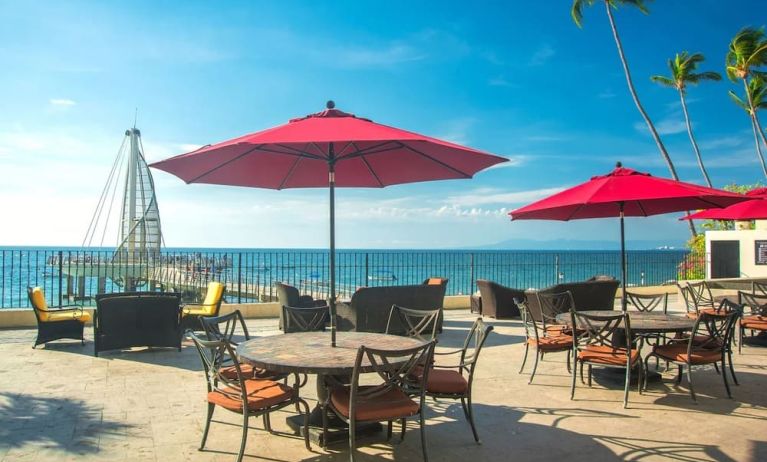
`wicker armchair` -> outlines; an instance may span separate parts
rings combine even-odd
[[[521,316],[519,308],[513,299],[527,300],[524,291],[519,290],[507,287],[491,281],[479,279],[476,282],[481,294],[482,308],[482,316],[486,315],[497,319],[516,318]]]
[[[182,311],[182,331],[189,329],[196,331],[200,331],[204,330],[200,322],[200,317],[213,317],[218,316],[225,292],[225,286],[221,282],[209,282],[205,298],[201,304],[184,304]]]
[[[311,295],[301,295],[299,291],[296,287],[280,282],[276,282],[275,285],[278,302],[283,306],[301,308],[307,308],[327,306],[327,302],[323,300],[315,300]],[[284,317],[283,310],[280,310],[279,316],[279,328],[282,330],[285,322]]]
[[[44,344],[51,341],[61,339],[73,339],[80,340],[84,344],[83,332],[85,323],[91,320],[91,315],[80,307],[75,305],[69,305],[72,307],[62,307],[58,309],[50,309],[47,304],[43,290],[39,287],[28,288],[28,296],[36,317],[38,329],[37,337],[33,348],[40,344]]]

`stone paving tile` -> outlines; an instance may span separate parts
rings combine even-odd
[[[596,383],[591,388],[578,382],[575,401],[569,399],[570,377],[565,368],[565,354],[550,354],[541,362],[533,385],[527,385],[530,363],[523,374],[517,374],[522,358],[524,333],[518,321],[488,321],[496,326],[478,365],[474,392],[475,414],[483,444],[475,445],[459,403],[448,400],[428,401],[427,434],[430,459],[447,461],[566,460],[606,460],[755,461],[767,460],[764,430],[767,419],[767,349],[745,348],[742,355],[735,355],[736,372],[742,385],[733,387],[734,400],[726,399],[720,376],[712,370],[696,371],[694,377],[699,404],[691,402],[686,384],[674,386],[671,372],[663,374],[664,382],[652,384],[643,396],[631,391],[629,410],[621,407],[622,390],[606,388]],[[105,353],[95,359],[90,337],[85,345],[64,341],[32,349],[35,329],[0,330],[0,461],[233,461],[240,445],[241,416],[217,409],[205,451],[197,451],[205,415],[205,384],[196,351],[191,343],[185,342],[181,351],[156,349]],[[345,443],[325,450],[313,446],[310,452],[303,447],[303,440],[291,434],[284,420],[291,409],[273,415],[274,436],[264,430],[261,418],[251,418],[245,460],[294,461],[347,461],[348,453]],[[411,422],[403,443],[395,436],[390,443],[380,436],[360,442],[360,461],[421,460],[418,424]],[[447,312],[440,348],[459,348],[474,317],[467,311]],[[255,335],[277,335],[276,320],[248,320],[248,329]],[[302,392],[312,407],[315,402],[313,378]]]

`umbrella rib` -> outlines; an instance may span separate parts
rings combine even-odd
[[[638,206],[642,213],[644,217],[645,217],[649,216],[646,211],[641,202],[642,201],[636,201],[637,206]]]
[[[398,143],[401,147],[411,151],[436,163],[456,173],[465,178],[471,178],[472,176],[435,158],[412,147],[399,142]]]
[[[382,152],[390,151],[397,148],[397,145],[384,149],[376,150],[385,146],[391,143],[396,143],[395,141],[389,140],[376,145],[375,145],[355,151],[353,153],[345,155],[341,157],[337,156],[338,160],[344,159],[348,159],[358,157],[364,155],[374,154]]]
[[[384,187],[383,183],[373,169],[364,155],[361,155],[360,158],[363,162],[373,177],[378,183],[380,187]],[[353,146],[356,148],[356,145]],[[350,143],[353,144],[355,143]]]
[[[285,185],[292,175],[296,168],[298,164],[302,159],[304,157],[298,156],[295,160],[291,166],[291,167],[280,183],[280,184],[277,189],[279,190],[283,189]]]
[[[321,156],[307,152],[309,151],[304,151],[281,144],[275,143],[275,146],[288,150],[293,152],[286,152],[261,148],[263,150],[269,152],[287,155],[296,155],[302,157],[308,157],[319,160],[326,160]],[[315,142],[311,144],[316,146]],[[320,151],[321,153],[321,148],[317,147]]]

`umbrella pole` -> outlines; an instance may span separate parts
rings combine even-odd
[[[624,202],[619,202],[620,216],[620,227],[621,249],[621,263],[622,283],[621,306],[623,312],[627,311],[626,290],[626,282],[627,274],[626,259],[625,238],[624,215]]]
[[[330,252],[329,259],[330,281],[330,291],[329,304],[330,318],[331,340],[331,346],[336,348],[336,294],[335,271],[335,258],[336,256],[335,243],[335,172],[334,166],[335,160],[333,143],[329,144],[329,160],[328,164],[329,182],[330,226]]]

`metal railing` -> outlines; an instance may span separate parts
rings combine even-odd
[[[210,280],[220,281],[227,285],[227,301],[240,303],[275,300],[274,282],[280,281],[297,286],[301,292],[322,298],[328,291],[328,252],[324,250],[268,250],[210,251],[189,249],[165,250],[154,256],[140,255],[135,259],[115,258],[113,249],[60,249],[4,248],[0,250],[0,308],[29,307],[26,292],[27,287],[39,286],[44,289],[48,303],[54,306],[74,302],[92,306],[96,293],[136,290],[180,290],[187,300],[199,299]],[[447,295],[468,294],[475,292],[477,279],[486,279],[519,289],[542,288],[556,283],[583,280],[598,274],[620,276],[620,254],[616,251],[447,251],[418,250],[376,251],[340,250],[337,256],[337,288],[340,297],[349,297],[358,287],[419,284],[429,277],[444,277],[449,279]],[[701,277],[706,257],[676,250],[672,251],[629,251],[627,261],[629,286],[657,285],[671,283],[679,279],[693,279]]]

